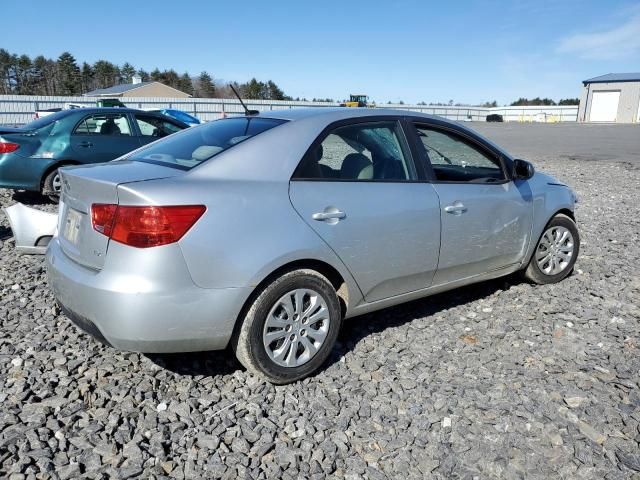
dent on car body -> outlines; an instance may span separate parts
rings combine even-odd
[[[50,240],[53,236],[57,228],[58,214],[44,212],[18,203],[9,207],[3,209],[7,216],[15,239],[15,249],[21,253],[28,254],[44,254]]]

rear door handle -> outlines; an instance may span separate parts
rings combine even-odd
[[[312,216],[313,219],[319,221],[329,220],[336,219],[338,220],[346,217],[345,213],[341,211],[333,211],[329,212],[322,212],[314,213]]]
[[[93,143],[86,141],[82,141],[84,142],[80,142],[79,145],[81,147],[88,148],[93,146]]]
[[[451,205],[447,206],[444,208],[445,212],[456,215],[461,215],[461,214],[466,212],[467,208],[460,201],[456,201]]]

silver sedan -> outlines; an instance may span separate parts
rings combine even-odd
[[[177,133],[109,163],[61,169],[62,189],[58,229],[47,250],[48,277],[59,303],[70,320],[105,343],[120,349],[144,352],[175,352],[222,349],[231,345],[243,366],[278,384],[302,379],[320,367],[332,350],[343,319],[476,282],[521,271],[528,280],[541,284],[558,282],[571,273],[581,244],[574,219],[575,195],[569,187],[509,154],[464,126],[435,117],[411,112],[374,109],[314,109],[267,112],[216,121]]]

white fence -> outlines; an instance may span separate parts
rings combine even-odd
[[[536,122],[556,122],[577,121],[578,106],[524,107],[500,107],[494,108],[451,106],[440,106],[393,104],[378,104],[377,108],[393,108],[438,115],[451,120],[464,121],[484,121],[489,114],[501,114],[505,121]],[[243,113],[242,105],[234,99],[124,97],[120,100],[131,108],[148,109],[175,108],[195,115],[205,121],[218,119],[223,115],[238,115]],[[96,98],[88,97],[38,96],[0,95],[0,125],[20,125],[33,121],[35,110],[63,107],[65,103],[75,103],[91,106],[95,105]],[[264,111],[308,107],[325,107],[338,106],[340,103],[295,101],[244,100],[249,109]]]

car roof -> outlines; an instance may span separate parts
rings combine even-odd
[[[67,115],[79,114],[106,113],[141,113],[147,115],[166,119],[168,117],[159,111],[146,111],[138,109],[123,107],[89,107],[85,108],[82,108],[63,110],[63,112],[71,112]],[[180,120],[172,117],[169,117],[171,121],[175,122],[186,128],[189,126]]]
[[[76,108],[67,110],[73,113],[122,113],[139,112],[148,113],[141,110],[132,108],[124,107],[85,107],[81,108]]]
[[[346,119],[370,116],[409,116],[443,120],[439,117],[413,111],[384,108],[370,108],[330,107],[310,107],[308,108],[295,108],[289,109],[264,111],[259,113],[259,117],[281,119],[291,121],[313,118],[329,123],[335,121]]]

